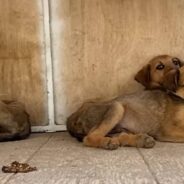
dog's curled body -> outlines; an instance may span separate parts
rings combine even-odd
[[[154,139],[161,141],[176,142],[184,142],[184,120],[183,116],[184,112],[184,106],[183,101],[174,100],[167,92],[168,90],[180,95],[184,94],[183,89],[184,89],[182,84],[184,76],[184,63],[178,58],[166,55],[162,55],[154,58],[136,74],[135,79],[144,86],[147,90],[127,95],[121,96],[106,102],[91,102],[85,103],[74,113],[67,119],[67,128],[70,134],[82,141],[86,146],[97,147],[108,149],[115,149],[121,146],[132,146],[149,148],[154,146],[155,142]]]
[[[23,139],[29,136],[30,134],[31,129],[30,128],[29,116],[25,110],[25,108],[23,104],[17,101],[9,100],[1,100],[0,103],[0,142],[5,141],[10,141]]]
[[[158,90],[154,90],[156,91],[143,91],[130,95],[129,95],[115,99],[119,102],[125,107],[125,113],[120,123],[121,126],[126,129],[133,133],[145,133],[154,137],[157,133],[160,127],[161,123],[163,123],[166,117],[167,112],[169,109],[165,106],[172,102],[172,100],[163,92]]]
[[[167,120],[167,117],[169,109],[169,104],[174,103],[170,97],[165,93],[159,90],[149,91],[145,90],[134,94],[126,95],[119,97],[107,102],[88,102],[83,104],[82,107],[70,116],[67,121],[67,128],[71,135],[72,135],[80,140],[90,132],[94,128],[99,126],[108,110],[113,103],[116,102],[120,104],[125,108],[125,112],[122,118],[108,134],[109,135],[118,133],[126,131],[136,134],[141,133],[145,133],[152,136],[156,138],[156,137],[159,132],[162,123]]]

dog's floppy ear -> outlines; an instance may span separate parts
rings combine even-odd
[[[147,88],[149,88],[150,82],[150,67],[151,69],[150,64],[148,64],[145,66],[136,74],[135,79],[137,81]]]

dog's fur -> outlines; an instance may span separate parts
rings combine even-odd
[[[155,139],[159,141],[180,142],[184,142],[184,120],[183,116],[184,112],[184,102],[176,101],[161,89],[166,89],[173,92],[184,94],[184,89],[181,87],[184,82],[184,76],[179,78],[179,68],[183,66],[183,63],[177,58],[166,55],[162,55],[154,58],[145,66],[139,71],[135,77],[136,80],[145,86],[147,90],[133,94],[118,97],[106,102],[89,102],[85,103],[74,113],[67,119],[67,128],[71,135],[75,137],[79,140],[83,141],[84,145],[94,147],[98,147],[106,149],[116,149],[120,146],[130,146],[150,148],[155,145]],[[178,89],[178,79],[180,86]]]
[[[29,116],[25,110],[24,105],[21,103],[16,101],[8,100],[1,100],[0,103],[0,142],[5,141],[10,141],[23,139],[29,136],[30,134],[30,127]]]

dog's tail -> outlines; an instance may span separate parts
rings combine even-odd
[[[75,137],[79,142],[82,142],[85,135],[83,134],[76,133],[71,131],[67,131],[69,132],[71,136]]]
[[[81,115],[84,111],[85,109],[83,105],[82,107],[77,110],[77,111],[70,115],[67,119],[67,124],[66,122],[68,132],[69,132],[71,136],[75,137],[78,141],[82,142],[84,137],[86,136],[85,130],[84,129],[83,124],[80,119]]]
[[[68,117],[66,125],[67,125],[67,129],[71,136],[75,137],[78,141],[82,142],[85,135],[82,130],[80,124],[78,122],[78,115],[76,111],[75,113],[74,113],[70,116]]]

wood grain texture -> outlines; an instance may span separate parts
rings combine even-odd
[[[47,124],[47,112],[46,107],[47,97],[45,81],[45,73],[43,57],[42,44],[43,39],[42,38],[42,8],[41,0],[33,0],[29,1],[25,0],[0,0],[0,93],[2,98],[6,97],[13,98],[25,103],[27,111],[31,115],[31,119],[32,125],[36,125]]]
[[[52,29],[53,45],[54,67],[55,99],[56,109],[56,121],[60,124],[64,123],[68,115],[79,107],[80,104],[88,99],[101,98],[106,99],[116,95],[133,91],[142,88],[133,79],[136,72],[152,57],[159,54],[169,54],[184,58],[183,46],[184,44],[184,20],[183,16],[184,2],[183,0],[115,0],[51,0],[52,20]]]

